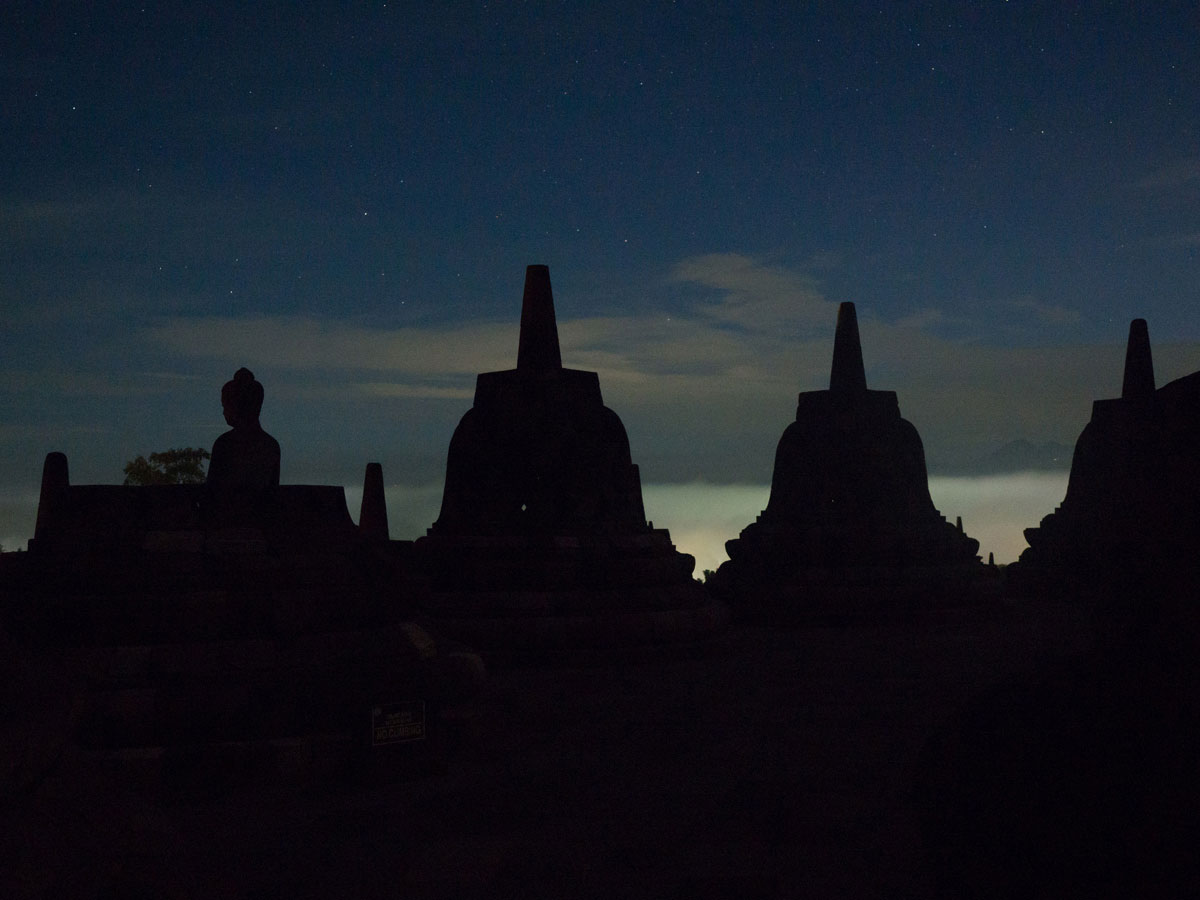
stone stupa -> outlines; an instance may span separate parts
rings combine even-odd
[[[868,390],[854,304],[843,302],[839,308],[829,389],[799,393],[796,417],[779,439],[768,507],[726,547],[730,557],[709,580],[710,588],[738,614],[751,619],[794,620],[886,615],[932,604],[953,603],[986,573],[977,556],[978,542],[947,522],[934,506],[929,493],[923,445],[914,426],[901,417],[895,392]]]
[[[440,517],[414,545],[416,561],[431,581],[428,611],[443,629],[477,647],[501,651],[645,644],[692,638],[709,632],[724,622],[724,612],[692,577],[695,559],[676,550],[666,529],[655,529],[645,520],[638,468],[632,461],[628,438],[620,418],[603,404],[597,374],[562,366],[548,267],[531,264],[526,272],[516,369],[479,374],[472,408],[462,417],[450,443]]]
[[[1091,416],[1075,445],[1067,492],[1059,508],[1024,533],[1029,546],[1010,570],[1011,580],[1018,589],[1076,593],[1193,593],[1200,581],[1200,559],[1196,550],[1200,537],[1200,372],[1195,372],[1156,389],[1147,322],[1137,318],[1130,324],[1121,397],[1094,401]]]

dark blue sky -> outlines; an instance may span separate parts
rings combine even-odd
[[[645,481],[768,481],[775,442],[793,413],[796,390],[825,386],[836,302],[858,303],[870,385],[899,391],[902,411],[920,428],[933,469],[962,467],[1010,438],[1073,442],[1094,398],[1117,394],[1127,321],[1148,318],[1160,383],[1196,369],[1200,360],[1200,15],[1193,4],[983,2],[966,4],[585,3],[99,4],[6,3],[0,13],[0,235],[0,458],[9,495],[34,489],[45,451],[67,450],[74,480],[119,481],[125,459],[172,445],[209,445],[222,428],[216,392],[239,364],[251,367],[268,388],[264,423],[283,443],[285,481],[356,480],[366,459],[382,459],[391,481],[435,482],[454,423],[469,405],[474,372],[512,365],[524,265],[550,264],[568,366],[599,370],[607,403],[625,419]]]

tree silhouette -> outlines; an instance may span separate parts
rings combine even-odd
[[[140,455],[124,465],[125,485],[199,484],[205,481],[205,461],[210,459],[210,452],[201,448],[175,448],[160,452],[151,453],[148,459]]]

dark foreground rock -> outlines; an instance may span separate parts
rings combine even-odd
[[[1195,895],[1200,886],[1200,816],[1194,787],[1200,758],[1200,673],[1195,656],[1196,629],[1179,630],[1178,624],[1102,620],[1103,639],[1088,653],[1006,681],[974,696],[928,741],[916,781],[925,847],[938,896],[991,898],[1014,897],[1123,896],[1167,898]]]
[[[1014,798],[996,831],[969,815],[1000,797],[1039,797],[1043,769],[1054,786],[1076,756],[1073,734],[1105,740],[1110,778],[1139,777],[1140,735],[1166,733],[1164,721],[1132,718],[1141,704],[1119,699],[1120,716],[1093,716],[1109,685],[1125,686],[1129,699],[1153,691],[1156,675],[1092,664],[1111,657],[1075,609],[1049,602],[952,613],[885,627],[738,628],[711,642],[677,645],[674,653],[623,651],[493,671],[489,690],[474,702],[444,711],[440,768],[400,780],[384,777],[251,786],[228,792],[149,797],[87,759],[68,753],[38,785],[0,807],[0,895],[13,896],[279,897],[877,897],[996,896],[998,868],[974,864],[973,851],[1007,864],[1009,849],[1029,848],[1039,861],[1083,860],[1103,849],[1112,823],[1135,840],[1186,806],[1187,796],[1151,791],[1114,797],[1090,789],[1094,773],[1079,771],[1071,789],[1055,793],[1069,827],[1059,827]],[[1160,848],[1147,843],[1125,867],[1125,896],[1152,895],[1168,877],[1184,897],[1177,866],[1152,867]],[[1097,874],[1063,862],[1064,879],[1032,881],[1012,896],[1065,896],[1048,888],[1098,885]],[[1159,742],[1163,760],[1187,744]],[[1043,748],[1058,746],[1056,762],[1042,764]],[[1046,687],[1051,672],[1064,673],[1057,687]]]

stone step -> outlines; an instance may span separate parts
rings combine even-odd
[[[438,656],[437,642],[425,629],[414,622],[385,624],[372,628],[299,635],[286,638],[252,638],[114,645],[81,650],[76,654],[88,683],[97,687],[116,687],[155,683],[174,677],[224,677],[230,674],[278,671],[304,671],[343,666],[365,668],[373,666],[393,667],[401,662],[414,666]]]
[[[637,610],[597,608],[584,614],[497,615],[492,611],[476,608],[475,615],[446,615],[439,618],[439,628],[470,645],[490,653],[498,651],[507,654],[537,651],[626,647],[694,641],[713,635],[728,623],[728,612],[722,605],[711,600],[689,608],[646,609]]]
[[[191,740],[224,737],[264,737],[293,730],[340,724],[376,703],[404,699],[420,700],[436,706],[464,688],[451,682],[455,660],[424,660],[412,653],[363,650],[360,656],[348,651],[333,659],[288,660],[290,664],[240,668],[216,665],[224,657],[206,658],[195,648],[187,648],[180,658],[185,664],[166,671],[142,671],[142,677],[119,682],[98,680],[83,688],[80,735],[85,742],[112,746],[147,740]],[[199,660],[187,661],[188,653],[198,653]],[[270,655],[258,661],[270,663]]]
[[[444,771],[440,732],[435,727],[419,740],[373,747],[359,735],[340,732],[323,732],[249,741],[219,741],[187,745],[152,744],[115,748],[84,748],[74,751],[79,758],[132,790],[155,793],[164,792],[216,796],[228,791],[344,779],[396,780],[440,774]]]
[[[462,616],[596,617],[618,615],[639,615],[699,609],[709,606],[712,602],[700,584],[676,579],[673,584],[660,586],[640,585],[628,588],[566,588],[561,590],[543,589],[471,589],[436,591],[427,602],[427,609],[440,620]]]
[[[239,641],[98,648],[83,651],[82,680],[79,692],[78,739],[85,746],[114,748],[147,744],[262,739],[317,730],[368,729],[369,712],[375,705],[418,700],[432,712],[477,695],[486,681],[486,670],[476,653],[435,639],[417,623],[404,622],[372,630],[307,636],[286,641]]]
[[[251,583],[234,588],[222,586],[224,579],[208,578],[200,580],[215,583],[202,586],[165,583],[154,586],[132,586],[108,585],[103,591],[69,587],[13,592],[9,614],[33,640],[57,644],[91,645],[223,640],[283,637],[365,627],[383,618],[384,601],[379,593],[361,584],[339,582],[328,575],[315,579],[293,574],[296,583],[289,586]],[[403,597],[386,600],[389,605]]]

